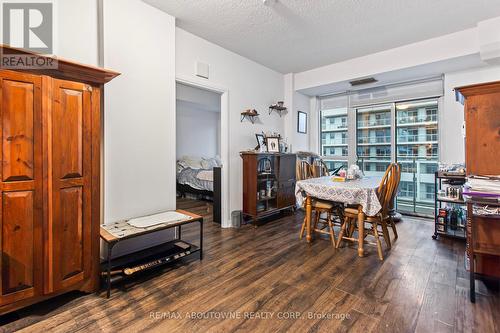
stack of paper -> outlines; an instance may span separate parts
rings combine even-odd
[[[468,193],[481,196],[500,196],[500,176],[469,176],[467,184],[467,193],[464,192],[464,195]]]

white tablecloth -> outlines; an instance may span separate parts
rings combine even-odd
[[[299,181],[296,184],[296,188],[295,192],[298,204],[303,205],[306,194],[314,198],[330,201],[344,203],[352,205],[362,205],[364,213],[368,216],[374,216],[380,211],[381,206],[376,193],[381,180],[379,177],[365,177],[361,179],[353,180],[348,180],[345,182],[333,182],[331,176],[316,178]]]

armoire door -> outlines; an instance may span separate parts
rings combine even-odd
[[[67,81],[51,79],[52,85],[52,100],[51,107],[48,113],[48,161],[49,179],[48,204],[49,210],[48,227],[49,231],[48,248],[48,292],[58,291],[80,282],[89,277],[91,262],[91,161],[91,113],[92,109],[91,88],[85,84]]]
[[[0,71],[0,133],[1,137],[0,152],[2,159],[0,167],[0,270],[0,306],[36,296],[43,292],[43,204],[42,153],[42,134],[41,121],[42,115],[41,78],[37,76],[7,71]]]

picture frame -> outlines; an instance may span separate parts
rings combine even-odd
[[[297,132],[303,134],[307,134],[307,113],[300,111],[298,111],[297,118]]]
[[[280,138],[278,137],[267,137],[266,140],[267,151],[269,152],[278,153],[280,152],[280,143],[279,145]]]
[[[263,134],[257,134],[259,133],[255,134],[258,145],[257,144],[256,150],[261,150],[262,152],[264,148],[265,150],[266,144],[266,140]]]

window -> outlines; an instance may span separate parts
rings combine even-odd
[[[438,126],[437,117],[438,103],[437,99],[410,102],[396,103],[396,123],[397,141],[396,160],[402,165],[402,181],[404,178],[404,195],[400,194],[397,198],[397,208],[401,211],[429,215],[433,214],[434,206],[434,174],[437,169],[438,161]]]
[[[358,164],[366,175],[373,175],[382,176],[391,160],[391,115],[392,105],[381,105],[372,107],[360,108],[356,110],[357,120],[357,156]]]
[[[330,170],[337,168],[341,166],[347,167],[348,148],[348,144],[347,107],[338,107],[336,108],[321,110],[321,153]]]
[[[397,161],[402,167],[401,191],[396,204],[399,211],[424,215],[433,215],[433,192],[434,174],[437,168],[439,141],[438,114],[439,110],[438,96],[444,95],[442,78],[430,78],[409,83],[388,85],[352,91],[320,98],[321,121],[320,152],[330,167],[356,163],[368,175],[382,176],[391,161]]]

